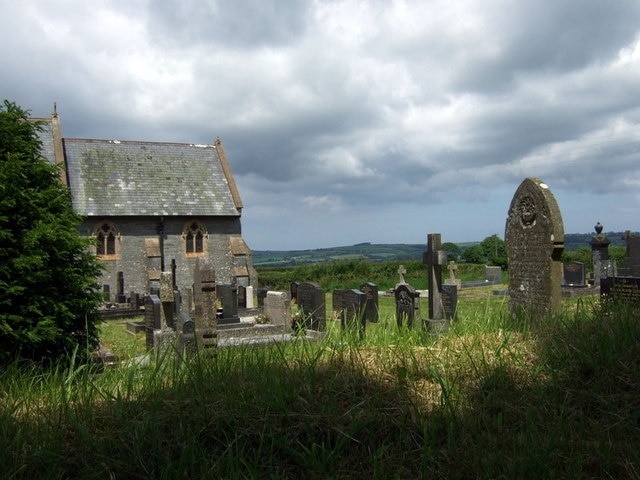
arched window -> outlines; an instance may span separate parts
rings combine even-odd
[[[206,248],[205,241],[207,237],[207,232],[200,222],[194,221],[188,224],[183,233],[183,237],[185,242],[185,250],[186,254],[203,254]]]
[[[109,222],[104,222],[98,226],[94,233],[95,237],[97,238],[96,253],[99,256],[115,256],[117,253],[117,239],[119,239],[119,234],[114,225]]]

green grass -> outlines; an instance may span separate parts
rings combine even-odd
[[[368,325],[365,339],[343,333],[336,321],[328,321],[327,338],[320,342],[301,341],[273,346],[220,349],[216,355],[182,360],[170,353],[153,356],[147,366],[129,365],[98,372],[86,366],[44,372],[16,364],[0,373],[0,457],[2,478],[302,478],[313,479],[336,478],[640,478],[640,327],[636,311],[619,306],[604,308],[593,299],[568,300],[562,315],[543,322],[507,317],[505,299],[480,288],[460,296],[457,322],[446,335],[436,336],[420,330],[397,330],[391,299],[381,299],[381,322]],[[121,334],[135,342],[121,351],[137,352],[137,337]],[[116,332],[124,326],[108,323],[102,331]],[[119,334],[109,333],[116,346]]]

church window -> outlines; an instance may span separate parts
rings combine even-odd
[[[115,256],[117,253],[117,240],[119,240],[119,234],[114,225],[109,222],[105,222],[98,227],[94,233],[97,240],[96,247],[96,254],[101,257]]]
[[[183,234],[185,242],[185,250],[186,254],[193,254],[195,255],[204,253],[205,249],[205,242],[207,235],[206,231],[202,225],[199,222],[195,221],[188,224]]]

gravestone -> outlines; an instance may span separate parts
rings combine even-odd
[[[542,318],[561,312],[561,293],[562,271],[561,257],[564,247],[564,230],[560,210],[554,197],[548,186],[537,178],[527,178],[520,185],[516,191],[510,205],[506,222],[505,239],[509,268],[509,310],[511,314],[522,313],[533,318]]]
[[[293,304],[297,304],[297,290],[300,283],[295,281],[290,283],[290,291],[291,303]]]
[[[102,289],[102,294],[103,300],[106,304],[111,302],[110,287],[108,284],[103,284]]]
[[[441,291],[441,297],[443,312],[443,316],[445,320],[456,320],[457,304],[457,292],[458,288],[457,285],[447,284],[443,284]]]
[[[456,273],[459,267],[456,262],[452,260],[448,262],[447,269],[449,273],[448,277],[444,281],[444,285],[453,285],[457,287],[457,288],[461,288],[462,284],[460,279],[456,278]]]
[[[194,292],[194,297],[196,305],[195,310],[195,339],[199,349],[214,349],[218,344],[217,329],[218,321],[216,317],[216,294],[215,271],[212,263],[208,257],[199,257],[196,263],[196,269],[194,273],[194,284],[197,288]]]
[[[159,297],[162,304],[163,316],[169,328],[175,329],[174,308],[175,297],[173,287],[172,275],[171,272],[161,272],[160,283]]]
[[[292,323],[291,314],[291,303],[287,292],[279,291],[268,291],[264,303],[263,313],[269,320],[272,325],[281,325],[290,328]]]
[[[360,291],[366,294],[366,302],[364,310],[364,317],[366,322],[370,322],[375,323],[379,321],[379,296],[378,287],[376,284],[369,282],[360,285]]]
[[[445,319],[441,295],[442,289],[442,266],[447,263],[447,252],[441,249],[441,234],[427,234],[427,249],[424,253],[423,261],[428,267],[428,284],[429,296],[428,300],[429,316],[428,321],[435,323],[443,323]]]
[[[574,286],[581,287],[586,285],[585,276],[585,266],[583,262],[572,261],[574,262],[567,262],[563,264],[563,285],[568,286]]]
[[[195,322],[186,312],[179,312],[177,319],[177,329],[178,333],[177,342],[177,349],[179,353],[187,356],[191,356],[195,354],[197,349],[195,330]]]
[[[405,265],[399,265],[398,271],[397,272],[399,276],[399,281],[396,285],[396,286],[406,284],[404,277],[404,276],[407,272],[405,267],[403,266]]]
[[[126,303],[126,296],[124,292],[125,285],[124,278],[124,272],[118,270],[117,275],[117,292],[116,303]]]
[[[246,308],[249,309],[253,309],[254,307],[254,290],[253,286],[247,286],[246,289]]]
[[[628,276],[640,277],[640,236],[632,235],[630,231],[626,231],[623,237],[626,245],[626,256],[620,268],[620,274]]]
[[[365,311],[367,300],[367,294],[359,290],[353,289],[351,290],[343,290],[342,301],[341,324],[343,330],[348,329],[352,330],[357,329],[359,337],[363,338],[365,334],[366,324]]]
[[[600,292],[602,297],[609,300],[613,300],[627,304],[630,304],[640,306],[640,277],[632,277],[628,276],[620,277],[615,277],[611,276],[611,277],[601,279],[601,288]]]
[[[345,291],[344,289],[334,289],[332,292],[332,310],[334,318],[342,318],[342,298]]]
[[[162,316],[162,309],[161,302],[158,296],[154,295],[148,295],[144,297],[145,313],[145,323],[146,343],[147,349],[152,349],[155,345],[155,339],[156,337],[155,332],[164,330],[165,325]]]
[[[590,241],[592,252],[593,274],[593,283],[594,287],[600,287],[602,278],[606,278],[611,276],[611,271],[608,248],[611,242],[602,232],[603,230],[603,225],[598,221],[594,227],[596,235],[594,235]]]
[[[264,288],[260,288],[257,292],[257,304],[258,308],[263,308],[264,306],[264,301],[269,290],[268,288],[262,287]]]
[[[410,330],[413,326],[417,311],[419,310],[419,292],[416,291],[415,288],[408,284],[403,283],[397,285],[394,291],[396,310],[396,319],[398,328],[402,327],[404,322]]]
[[[502,268],[499,266],[486,266],[485,264],[484,271],[484,280],[488,283],[494,285],[502,283]]]
[[[240,319],[238,315],[238,310],[237,287],[235,284],[230,284],[222,285],[220,284],[216,286],[216,295],[222,304],[222,317],[218,319],[218,324],[240,323]]]
[[[237,288],[237,296],[238,308],[241,308],[246,309],[247,307],[247,287],[240,285]]]
[[[317,284],[310,282],[304,282],[297,286],[298,307],[302,312],[305,318],[309,320],[304,328],[317,331],[325,331],[326,325],[326,302],[324,290]]]

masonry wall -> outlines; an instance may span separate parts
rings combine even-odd
[[[203,254],[187,254],[183,233],[187,225],[196,220],[202,224],[207,233],[204,243],[205,251],[209,256],[215,268],[217,284],[229,284],[235,281],[241,285],[256,285],[251,255],[240,258],[232,254],[230,238],[241,236],[241,228],[240,217],[175,217],[121,217],[87,218],[80,228],[80,233],[85,236],[92,236],[97,228],[105,222],[111,222],[119,234],[116,240],[116,254],[101,257],[105,269],[99,281],[100,285],[108,285],[111,293],[111,301],[115,301],[118,290],[118,272],[123,272],[124,280],[124,293],[127,297],[133,292],[144,294],[149,293],[151,288],[159,284],[162,259],[164,253],[164,271],[171,271],[173,259],[176,264],[176,283],[184,299],[188,299],[193,283],[193,274],[198,256]],[[236,279],[234,272],[238,262],[249,263],[249,277]],[[162,225],[162,247],[159,231]]]

